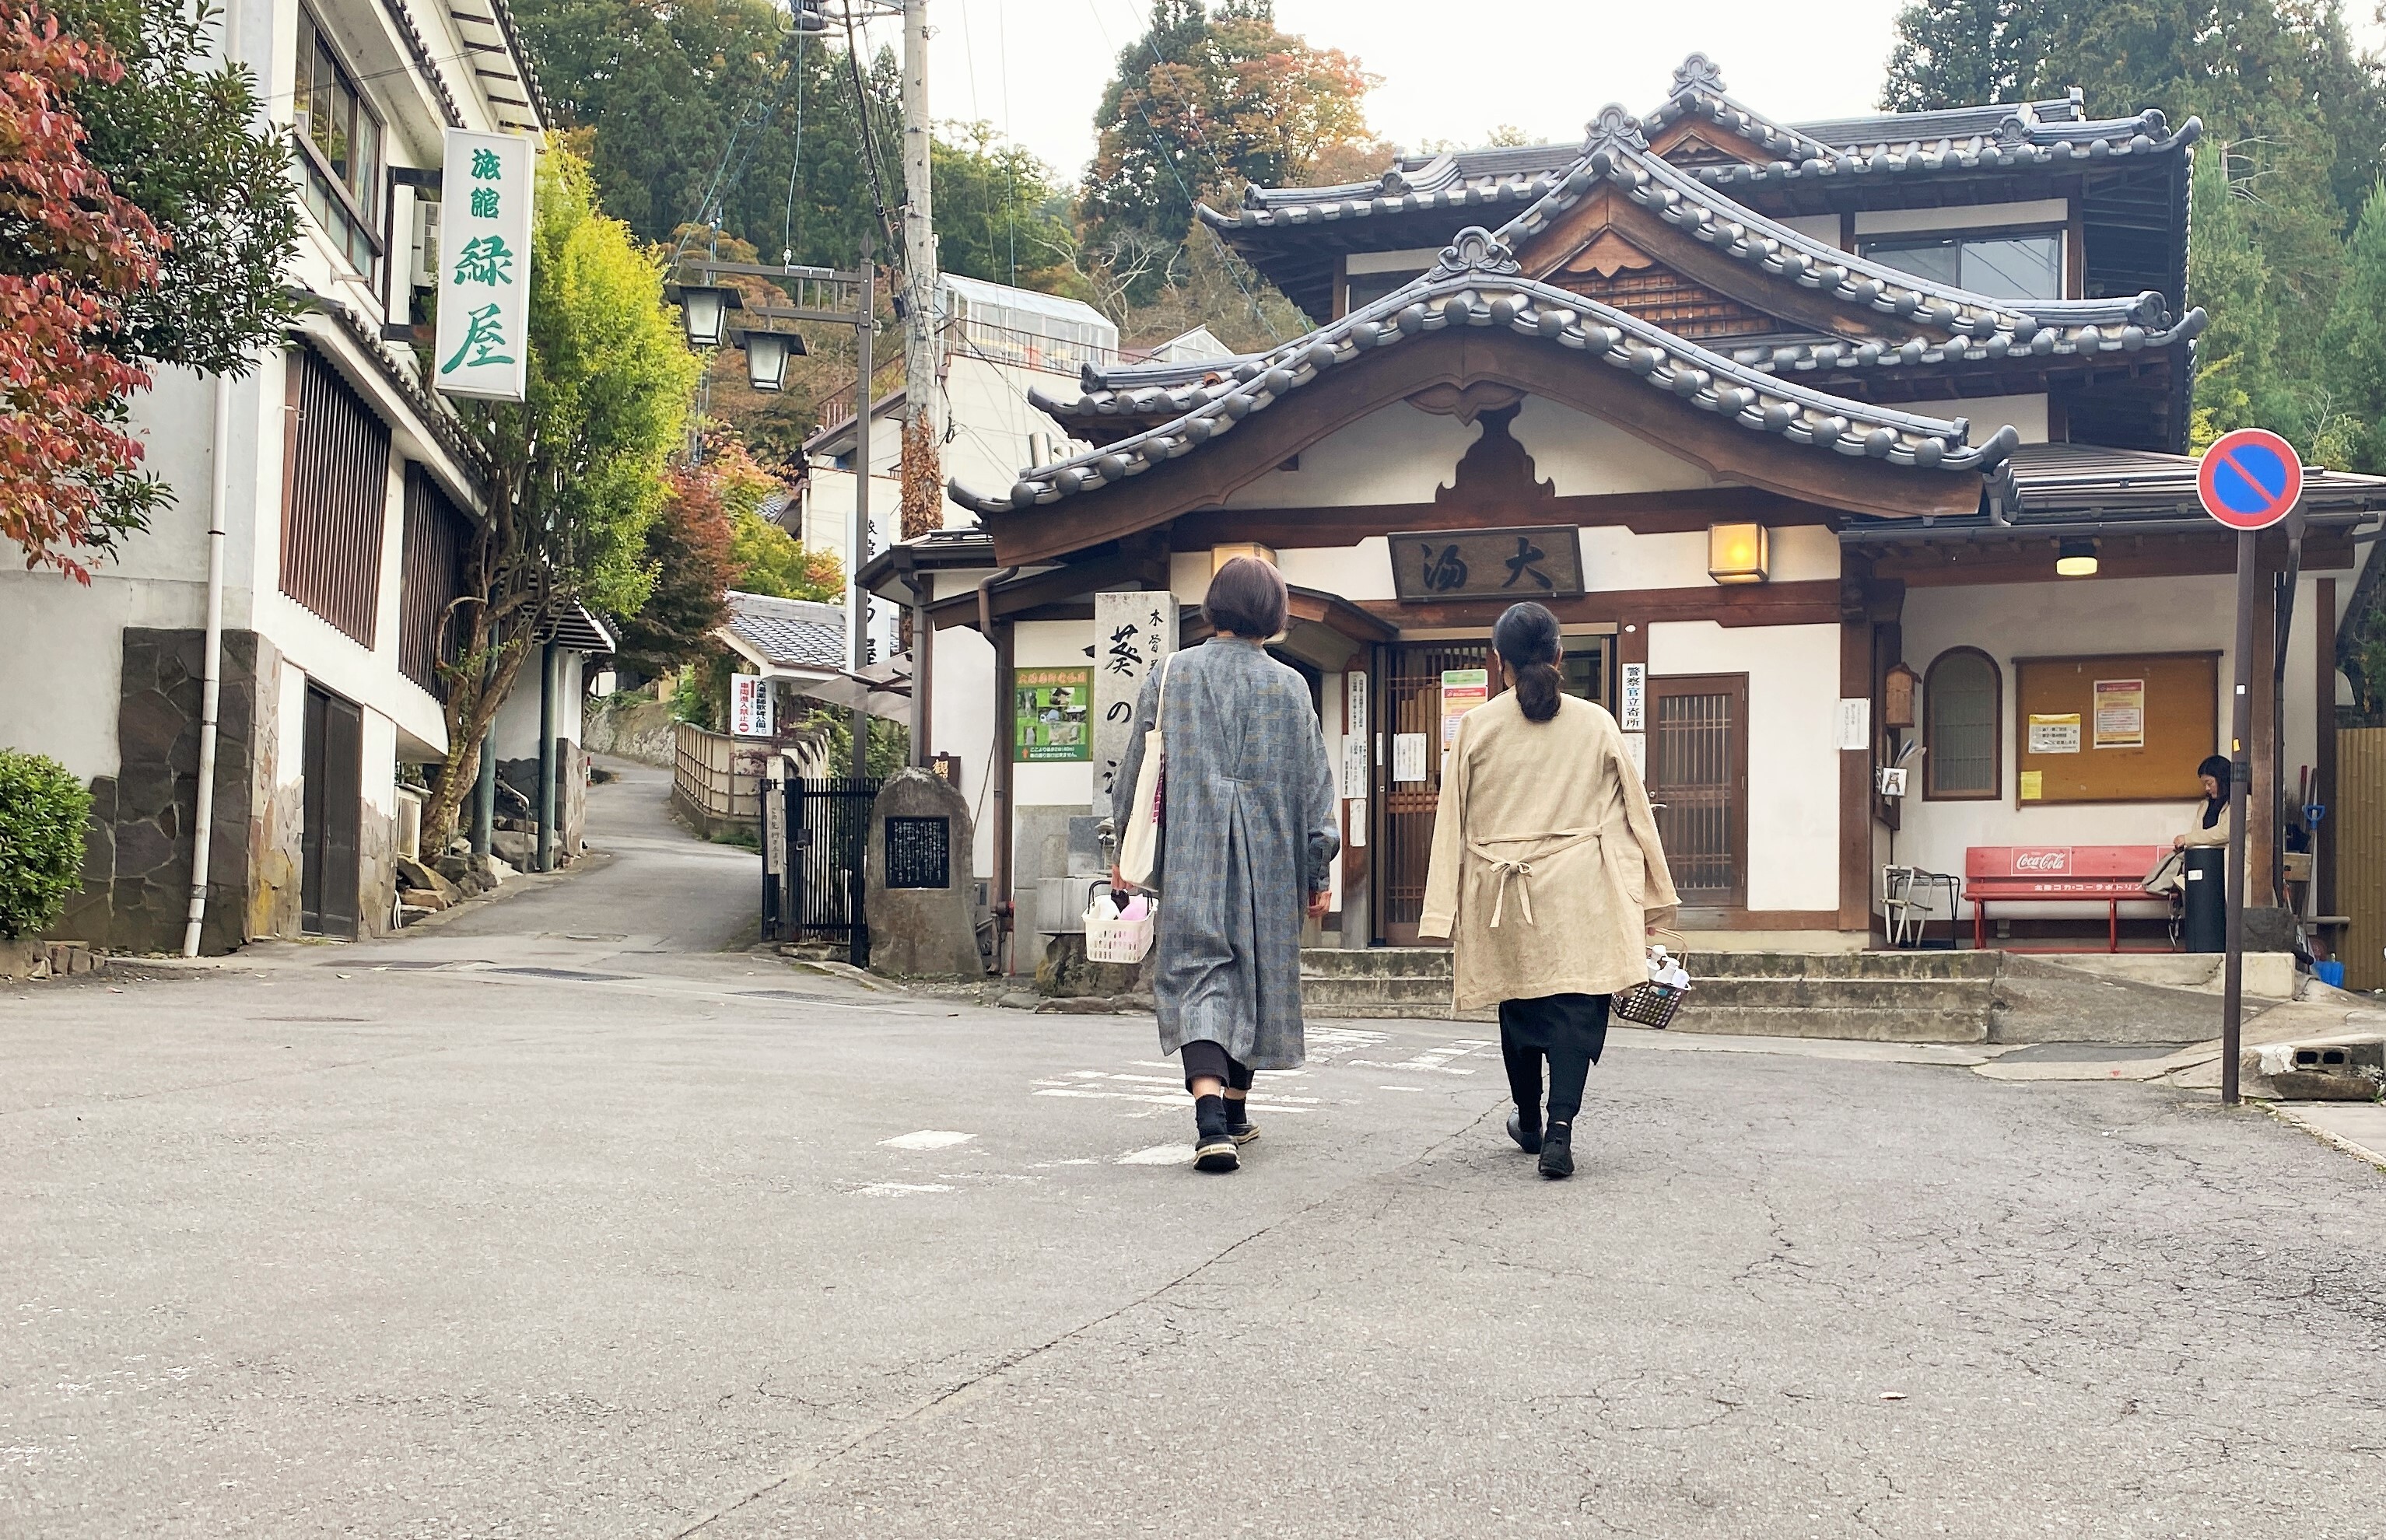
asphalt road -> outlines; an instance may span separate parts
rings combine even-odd
[[[1461,1022],[1319,1024],[1307,1070],[1261,1080],[1262,1138],[1230,1179],[1187,1170],[1190,1120],[1147,1018],[1038,1017],[860,991],[722,947],[751,925],[753,858],[672,834],[651,774],[596,792],[593,837],[612,854],[584,872],[383,945],[268,946],[207,977],[46,985],[0,995],[0,1536],[1087,1536],[2379,1534],[2386,1458],[2386,1177],[2265,1116],[2139,1084],[1998,1083],[1954,1063],[1718,1051],[1619,1032],[1577,1125],[1578,1177],[1548,1184],[1504,1139],[1498,1057]]]

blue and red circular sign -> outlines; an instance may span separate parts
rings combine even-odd
[[[2218,522],[2239,531],[2259,531],[2281,520],[2292,510],[2303,490],[2303,470],[2297,451],[2280,435],[2264,429],[2247,428],[2225,433],[2205,450],[2199,463],[2198,490],[2203,507]]]

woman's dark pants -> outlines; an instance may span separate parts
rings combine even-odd
[[[1513,1098],[1528,1127],[1537,1125],[1542,1103],[1542,1060],[1546,1058],[1550,1067],[1546,1121],[1570,1123],[1579,1109],[1589,1070],[1601,1056],[1608,1023],[1610,996],[1577,994],[1559,995],[1502,1002],[1500,1008],[1502,1054]]]
[[[1186,1042],[1181,1048],[1181,1061],[1188,1092],[1195,1079],[1215,1078],[1231,1090],[1248,1092],[1253,1083],[1254,1071],[1230,1056],[1222,1045],[1209,1039]]]

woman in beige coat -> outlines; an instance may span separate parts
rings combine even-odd
[[[1614,718],[1601,707],[1560,692],[1558,621],[1543,606],[1525,602],[1507,610],[1493,632],[1508,690],[1463,718],[1444,770],[1420,935],[1453,940],[1457,1010],[1499,1004],[1502,1050],[1516,1107],[1508,1132],[1551,1179],[1572,1174],[1571,1130],[1589,1071],[1602,1049],[1611,995],[1647,982],[1646,935],[1675,914],[1677,903],[1648,796]],[[1546,1121],[1541,1107],[1541,1060],[1551,1066]]]

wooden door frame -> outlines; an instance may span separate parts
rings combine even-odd
[[[1727,832],[1733,861],[1734,885],[1721,905],[1701,904],[1696,908],[1746,912],[1750,882],[1749,803],[1750,730],[1748,718],[1749,675],[1745,672],[1651,675],[1647,678],[1649,756],[1652,780],[1656,762],[1657,703],[1662,696],[1724,694],[1731,696],[1732,772],[1737,787],[1729,805]],[[1653,799],[1662,795],[1654,784],[1649,787]]]
[[[302,933],[355,941],[364,930],[362,835],[363,707],[309,679],[306,683],[301,728],[301,857],[300,887]],[[329,838],[344,813],[347,833],[344,860],[334,863],[328,858]],[[333,734],[342,732],[341,714],[352,715],[354,745],[334,746]],[[344,751],[352,748],[345,757],[354,768],[353,784],[342,787],[334,771]],[[320,753],[308,755],[320,701],[322,727]],[[307,910],[304,898],[311,879],[317,897],[313,911]],[[307,930],[310,911],[315,928]]]

